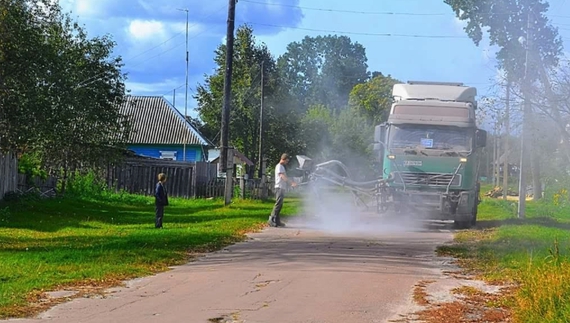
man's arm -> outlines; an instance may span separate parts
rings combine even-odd
[[[286,174],[282,172],[283,173],[279,173],[280,178],[287,183],[288,183],[292,184],[290,185],[294,187],[297,185],[295,181],[289,180]]]

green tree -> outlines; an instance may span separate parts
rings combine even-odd
[[[527,97],[530,93],[530,85],[538,80],[548,81],[544,71],[558,64],[562,48],[562,42],[556,29],[549,23],[546,13],[549,7],[548,3],[542,0],[508,0],[504,1],[484,0],[477,1],[463,0],[444,0],[453,10],[459,19],[468,22],[464,30],[477,46],[483,38],[483,28],[487,28],[491,45],[497,45],[499,49],[496,55],[499,67],[505,71],[508,79],[522,89]],[[535,148],[541,143],[534,140],[530,145],[532,154],[531,163],[534,178],[535,198],[541,197],[539,150]],[[559,113],[553,108],[555,119],[559,119]],[[532,138],[537,138],[537,134],[533,134]],[[559,123],[560,128],[566,126]],[[533,118],[529,114],[529,119]]]
[[[49,18],[47,13],[39,10],[38,5],[47,3],[35,1],[0,0],[0,149],[9,150],[23,150],[33,138],[37,138],[38,134],[35,128],[42,120],[46,99],[38,86],[42,84],[49,66],[49,61],[47,56],[39,54],[47,50],[44,42],[43,33],[46,27],[44,21]]]
[[[330,35],[313,37],[306,36],[301,42],[292,42],[287,47],[287,51],[278,60],[278,65],[285,84],[292,98],[296,100],[301,113],[305,112],[311,105],[323,105],[335,110],[341,109],[347,105],[350,92],[356,84],[362,83],[369,78],[365,48],[360,43],[353,43],[349,37],[343,36]]]
[[[524,79],[526,59],[526,47],[528,44],[532,56],[529,62],[529,80],[536,80],[540,71],[539,65],[552,66],[557,66],[562,49],[562,42],[557,31],[548,21],[546,14],[550,4],[542,0],[507,0],[503,1],[489,0],[472,1],[468,0],[443,0],[452,8],[458,19],[466,22],[465,31],[477,46],[481,43],[483,32],[483,28],[487,28],[491,46],[495,45],[499,47],[496,57],[500,67],[505,71],[512,82],[519,82]],[[520,40],[525,38],[526,40],[529,35],[528,43]]]
[[[303,149],[306,154],[309,155],[318,160],[324,160],[328,159],[332,156],[333,144],[333,140],[331,130],[334,123],[334,116],[332,111],[327,107],[323,105],[317,105],[309,107],[309,108],[301,120],[302,129],[300,133],[304,141]]]
[[[372,162],[373,164],[372,151],[370,145],[373,141],[374,126],[367,121],[367,117],[355,109],[342,109],[337,115],[331,128],[332,140],[333,146],[331,158],[337,159],[341,161],[351,169],[351,175],[357,179],[362,180],[370,179],[373,175]]]
[[[233,66],[230,123],[229,127],[230,143],[252,160],[259,161],[258,153],[261,99],[261,68],[263,63],[264,120],[264,144],[266,148],[265,155],[274,160],[281,151],[289,151],[296,145],[294,136],[290,136],[296,128],[294,114],[290,113],[289,103],[283,91],[278,77],[276,63],[265,44],[257,44],[251,27],[245,25],[239,27],[236,32]],[[221,126],[221,119],[223,104],[223,95],[226,49],[226,45],[222,44],[216,49],[214,61],[218,65],[213,75],[206,75],[204,84],[199,84],[195,97],[198,102],[197,110],[200,118],[205,124],[205,132],[218,133]],[[252,176],[254,168],[249,168],[248,173]]]
[[[118,111],[125,92],[121,59],[110,57],[115,43],[107,36],[88,38],[84,30],[66,14],[62,12],[56,1],[23,1],[1,0],[3,4],[0,26],[3,39],[0,43],[0,79],[5,90],[0,94],[0,122],[3,126],[0,141],[2,148],[18,150],[23,153],[32,153],[40,158],[43,166],[57,172],[63,170],[64,184],[68,170],[101,165],[120,157],[129,131],[129,121]]]
[[[374,77],[364,83],[358,84],[354,87],[350,93],[349,102],[350,107],[354,109],[366,117],[366,120],[370,123],[375,124],[379,124],[386,121],[392,104],[392,89],[395,83],[401,83],[389,75],[385,76],[381,73],[377,73]]]

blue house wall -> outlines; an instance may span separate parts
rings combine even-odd
[[[176,151],[176,161],[184,161],[183,155],[184,147],[183,145],[129,145],[128,149],[133,151],[136,154],[142,156],[156,158],[161,158],[161,151]],[[204,152],[202,146],[190,145],[186,145],[186,161],[191,162],[200,161],[204,161]]]

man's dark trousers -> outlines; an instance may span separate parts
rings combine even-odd
[[[280,216],[281,209],[282,209],[285,192],[285,190],[281,188],[276,188],[275,191],[275,195],[276,201],[271,214],[270,219],[271,223],[277,225],[281,225]]]

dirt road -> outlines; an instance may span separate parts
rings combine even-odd
[[[245,322],[249,323],[274,322],[332,323],[339,322],[388,322],[414,310],[412,298],[413,286],[421,280],[442,278],[443,260],[434,256],[435,247],[452,239],[451,231],[438,227],[410,231],[404,230],[385,230],[378,232],[357,231],[341,233],[321,232],[290,222],[288,228],[269,228],[260,233],[252,234],[250,240],[200,258],[196,261],[161,274],[128,282],[126,287],[111,290],[104,298],[77,298],[49,310],[36,319],[12,320],[16,322],[71,322],[76,323],[115,322],[119,323],[138,322]]]

